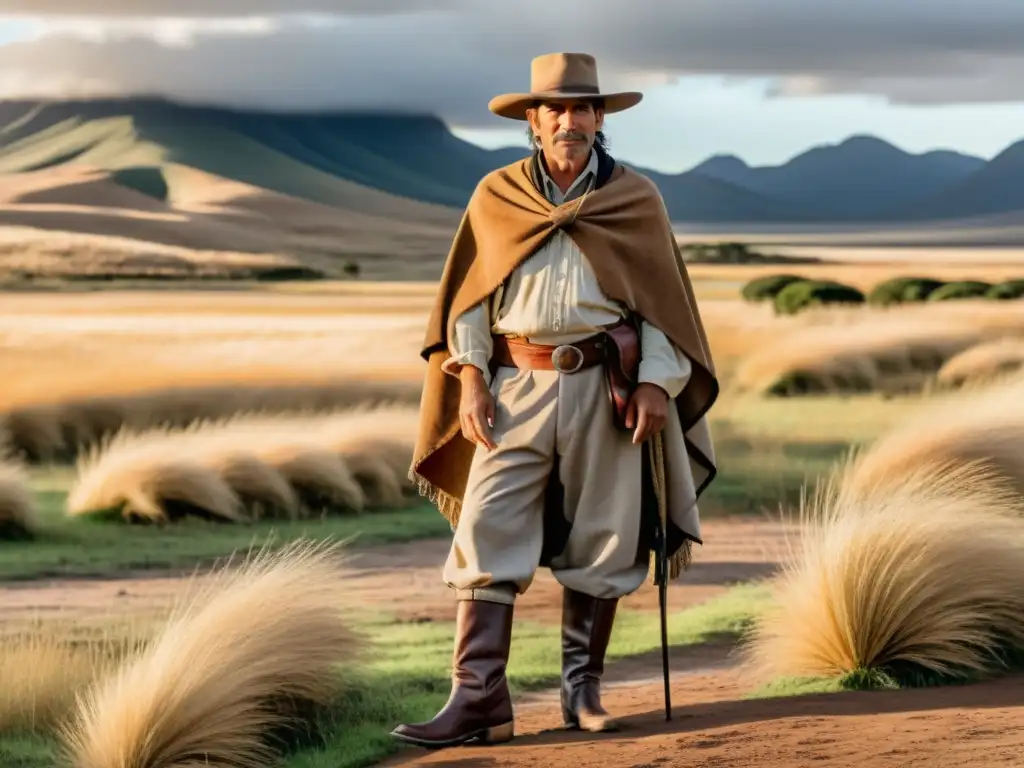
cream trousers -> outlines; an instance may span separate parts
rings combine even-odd
[[[493,452],[479,446],[472,461],[460,517],[443,574],[445,583],[456,591],[458,599],[488,599],[507,603],[516,597],[510,590],[492,589],[492,585],[513,584],[520,595],[527,590],[534,577],[543,550],[543,494],[557,453],[560,478],[565,493],[564,514],[572,525],[566,549],[551,565],[552,575],[565,587],[599,598],[621,597],[638,589],[648,575],[648,552],[639,553],[642,445],[633,445],[631,435],[614,429],[602,366],[595,366],[573,374],[499,367],[489,387],[496,399]]]

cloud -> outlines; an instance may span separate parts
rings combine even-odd
[[[0,0],[0,14],[17,15],[79,17],[165,17],[190,18],[213,17],[243,17],[253,15],[289,15],[299,13],[316,13],[354,15],[381,15],[438,9],[456,9],[470,6],[473,0],[297,0],[290,2],[279,0]]]
[[[486,102],[497,92],[526,89],[532,56],[554,50],[586,50],[597,55],[605,89],[643,87],[687,74],[769,79],[771,96],[806,97],[824,94],[868,94],[907,104],[1024,101],[1024,4],[1018,0],[898,0],[634,0],[623,2],[585,0],[494,2],[487,0],[291,0],[141,0],[0,0],[0,13],[30,13],[40,18],[34,38],[0,47],[0,96],[147,94],[198,102],[274,109],[325,108],[433,112],[463,126],[500,124],[486,112]]]

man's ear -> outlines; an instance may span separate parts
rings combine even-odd
[[[527,120],[532,131],[536,136],[539,132],[539,127],[537,114],[537,110],[534,106],[526,109]]]
[[[598,107],[595,111],[596,116],[596,120],[595,124],[598,131],[602,130],[604,121],[605,113],[605,109]]]

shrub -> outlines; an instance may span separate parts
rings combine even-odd
[[[744,299],[751,302],[758,302],[770,299],[774,299],[779,292],[791,284],[806,279],[799,276],[790,274],[778,274],[756,278],[748,282],[741,290],[741,294]]]
[[[991,286],[984,294],[985,298],[996,300],[1001,300],[1018,299],[1024,297],[1024,280],[1018,279],[1016,280],[1010,280],[997,284]]]
[[[876,306],[885,306],[907,302],[923,301],[933,292],[944,285],[942,281],[929,278],[915,277],[900,277],[884,281],[878,284],[867,296],[867,303]]]
[[[864,304],[864,296],[858,289],[833,281],[817,281],[807,280],[792,283],[781,290],[774,299],[774,310],[780,314],[794,314],[813,306],[832,304]]]
[[[948,283],[938,288],[928,296],[927,301],[941,301],[983,297],[992,286],[988,282],[967,280]]]

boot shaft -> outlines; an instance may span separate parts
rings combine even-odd
[[[562,674],[564,682],[571,685],[586,679],[598,680],[604,671],[605,658],[613,628],[619,599],[600,599],[566,588],[563,593],[562,634]]]

